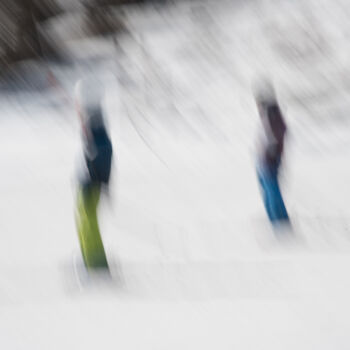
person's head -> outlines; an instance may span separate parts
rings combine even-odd
[[[259,110],[259,112],[266,111],[271,107],[275,106],[279,106],[278,105],[277,99],[274,87],[271,81],[271,80],[264,78],[266,79],[261,79],[257,82],[255,84],[253,88],[254,90],[254,94],[255,100]]]
[[[75,87],[75,102],[76,108],[84,124],[92,127],[101,124],[103,125],[104,123],[102,112],[102,102],[104,95],[104,91],[103,86],[100,80],[94,77],[89,77],[78,81]]]

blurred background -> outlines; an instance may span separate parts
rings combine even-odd
[[[350,3],[346,0],[174,0],[135,1],[101,0],[0,0],[0,158],[1,170],[0,195],[0,346],[5,349],[71,349],[75,347],[116,349],[233,349],[348,349],[350,341],[348,323],[350,280],[348,271],[350,259],[349,155],[350,65],[349,61]],[[74,273],[74,257],[80,254],[74,219],[77,165],[81,149],[80,128],[74,101],[74,86],[78,80],[91,75],[98,76],[105,88],[103,107],[109,125],[115,153],[109,201],[100,204],[100,226],[108,257],[118,271],[117,285],[81,288]],[[281,184],[293,227],[291,234],[276,234],[267,220],[255,175],[256,133],[261,127],[252,91],[252,82],[262,74],[272,79],[289,128]]]

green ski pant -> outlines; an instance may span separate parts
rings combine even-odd
[[[104,248],[102,241],[98,223],[97,212],[97,208],[100,196],[100,186],[96,185],[85,188],[81,188],[78,193],[77,200],[76,221],[79,240],[84,262],[87,268],[108,268],[108,265]]]

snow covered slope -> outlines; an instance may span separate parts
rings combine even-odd
[[[117,47],[99,40],[81,43],[74,50],[95,55],[94,62],[67,69],[52,67],[64,89],[37,94],[26,92],[1,95],[1,169],[0,320],[0,348],[5,349],[233,349],[348,349],[350,342],[348,319],[350,283],[350,238],[349,177],[348,88],[348,17],[350,6],[346,0],[259,1],[183,2],[160,10],[132,8],[126,13],[130,34],[119,38]],[[109,118],[117,157],[113,182],[111,202],[101,205],[101,227],[110,258],[120,267],[121,280],[118,286],[79,291],[73,276],[72,258],[79,251],[74,222],[74,174],[79,141],[79,132],[74,110],[66,94],[71,95],[75,80],[92,69],[105,79],[107,92],[105,108]],[[254,139],[258,121],[250,90],[251,82],[257,74],[271,74],[275,80],[291,131],[283,185],[286,202],[295,226],[294,235],[275,235],[268,225],[259,195],[254,169]]]

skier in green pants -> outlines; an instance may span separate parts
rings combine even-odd
[[[76,88],[76,108],[81,121],[84,144],[84,170],[79,182],[79,186],[77,198],[76,217],[76,221],[81,250],[84,262],[88,271],[95,270],[108,270],[108,264],[98,224],[98,205],[103,190],[108,189],[111,169],[112,155],[112,145],[108,135],[102,112],[101,102],[102,96],[100,87],[94,80],[79,81]]]

